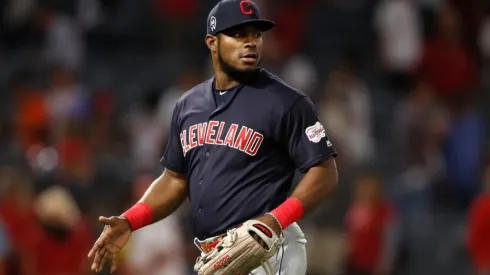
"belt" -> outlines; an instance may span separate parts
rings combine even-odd
[[[223,240],[226,235],[225,234],[214,238],[208,241],[199,242],[199,245],[201,249],[204,253],[208,253],[216,247],[219,243],[219,242]]]

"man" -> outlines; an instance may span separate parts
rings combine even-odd
[[[275,76],[258,67],[263,47],[261,32],[274,28],[275,22],[261,19],[257,5],[251,1],[221,0],[208,15],[206,43],[211,52],[215,76],[193,88],[180,98],[173,113],[168,145],[161,162],[166,169],[152,184],[138,203],[119,217],[99,217],[106,228],[88,255],[95,258],[91,269],[100,271],[106,261],[112,261],[111,270],[116,268],[116,255],[126,243],[132,231],[165,218],[174,212],[186,198],[190,200],[196,238],[195,242],[202,254],[194,267],[199,274],[277,274],[301,275],[306,273],[306,252],[304,235],[296,222],[311,211],[328,196],[337,184],[336,153],[318,118],[313,105],[306,95],[288,86]],[[306,174],[288,199],[295,167]]]

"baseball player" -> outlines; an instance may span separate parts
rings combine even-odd
[[[116,269],[116,255],[127,242],[132,232],[169,216],[188,198],[190,202],[195,234],[195,244],[202,251],[193,269],[200,275],[223,274],[304,275],[306,271],[305,236],[296,222],[309,213],[332,192],[337,183],[336,153],[310,99],[303,93],[289,86],[276,76],[259,67],[263,46],[262,33],[273,28],[276,23],[261,18],[257,5],[251,1],[222,0],[209,12],[205,42],[212,55],[214,76],[185,93],[176,104],[172,118],[169,141],[161,163],[166,168],[162,175],[153,182],[140,201],[120,216],[98,218],[106,226],[88,255],[93,259],[92,270],[100,271],[106,262],[111,261],[111,272]],[[293,192],[289,193],[295,168],[306,174]]]

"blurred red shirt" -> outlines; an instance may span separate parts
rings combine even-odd
[[[173,18],[190,18],[196,13],[198,5],[196,0],[156,0],[156,5],[159,10],[165,14],[169,16],[173,16]]]
[[[467,93],[474,87],[476,79],[476,64],[468,52],[463,45],[458,43],[452,44],[446,43],[438,39],[431,39],[425,46],[420,64],[418,69],[420,78],[428,83],[440,95],[445,95],[453,93],[457,90],[460,92]]]
[[[14,254],[7,259],[6,264],[7,274],[21,274],[22,262],[26,255],[26,252],[30,250],[29,244],[38,237],[37,223],[36,223],[34,211],[32,209],[30,204],[21,206],[18,200],[14,197],[5,197],[0,205],[0,215],[3,221],[12,246],[14,250]]]
[[[393,218],[393,208],[389,203],[382,202],[375,205],[355,204],[350,207],[347,213],[347,220],[346,220],[348,239],[348,263],[353,268],[366,271],[373,271],[378,267],[383,251],[385,232]]]
[[[33,90],[28,90],[19,95],[15,119],[16,127],[18,138],[25,149],[38,142],[39,142],[39,132],[45,129],[49,126],[49,117],[45,102],[44,95],[39,91],[32,89]]]
[[[468,245],[469,253],[472,259],[474,266],[477,270],[490,270],[490,193],[487,193],[478,197],[471,206],[469,214],[468,225]]]
[[[30,260],[37,275],[72,275],[87,274],[90,267],[87,260],[87,255],[90,249],[93,239],[91,231],[88,222],[82,220],[75,228],[73,232],[63,241],[57,239],[40,228],[40,235],[31,243]]]
[[[3,201],[0,205],[0,215],[5,224],[6,229],[10,239],[12,242],[15,248],[19,248],[20,246],[24,246],[31,241],[28,239],[35,236],[37,232],[34,229],[36,224],[35,219],[35,214],[30,205],[23,208],[19,204],[15,198],[8,197],[3,199]]]
[[[291,3],[290,4],[286,4],[280,7],[276,10],[274,10],[275,14],[274,19],[278,27],[274,29],[274,32],[281,44],[284,56],[288,56],[293,55],[303,46],[302,43],[304,40],[306,25],[306,12],[303,5],[299,5]]]

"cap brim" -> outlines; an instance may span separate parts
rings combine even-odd
[[[259,30],[262,32],[265,32],[270,30],[274,28],[276,24],[272,21],[263,19],[250,19],[252,20],[247,20],[235,25],[231,26],[217,32],[222,32],[230,29],[246,25],[254,25]]]
[[[270,30],[274,28],[276,24],[272,21],[263,19],[251,19],[253,20],[248,20],[241,23],[237,26],[245,25],[249,25],[248,24],[256,26],[260,31],[265,32]]]

